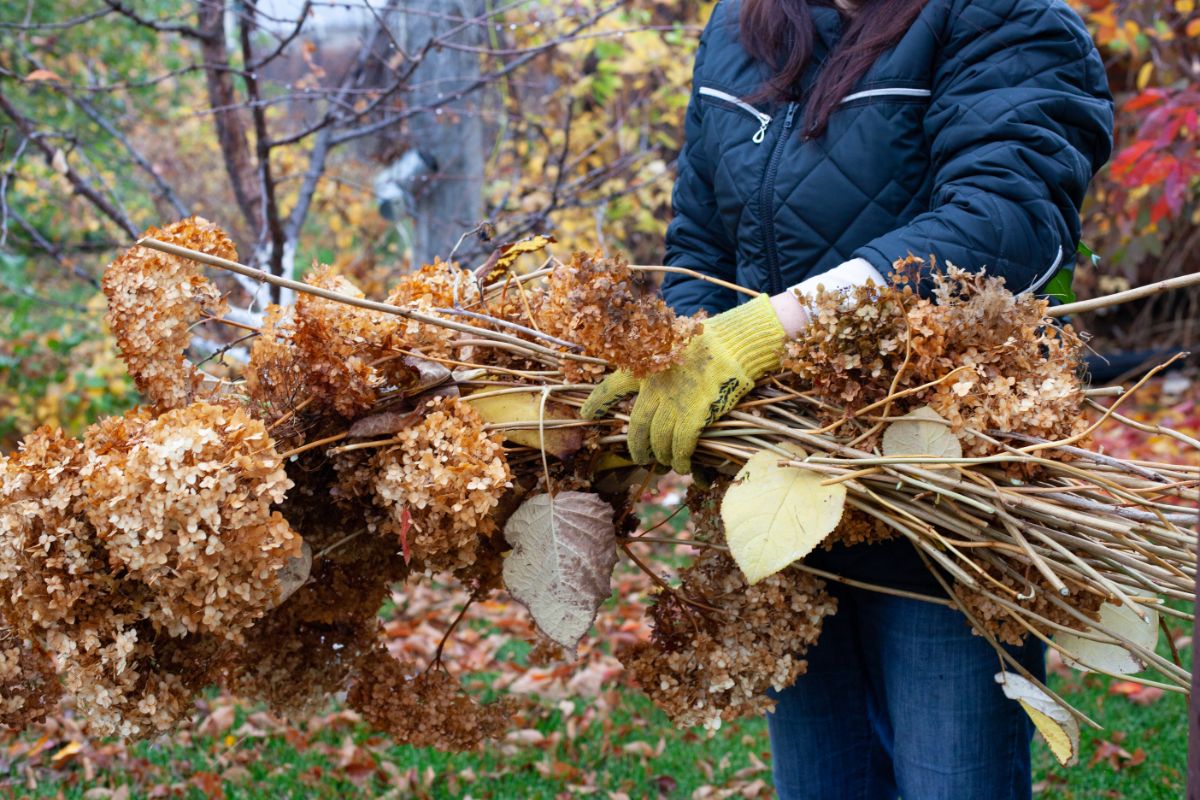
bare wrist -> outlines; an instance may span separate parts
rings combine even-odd
[[[770,297],[770,302],[788,338],[795,338],[809,325],[809,312],[791,289]]]

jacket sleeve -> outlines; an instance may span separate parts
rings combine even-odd
[[[904,226],[877,238],[854,252],[887,275],[893,262],[910,254],[971,270],[985,270],[1004,279],[1013,292],[1039,290],[1062,265],[1072,265],[1080,234],[1079,211],[1088,183],[1112,150],[1113,108],[1103,64],[1082,21],[1060,0],[1001,0],[985,3],[954,0],[934,75],[931,101],[925,122],[933,173],[930,209]],[[928,273],[922,283],[928,289]]]
[[[725,231],[718,210],[713,188],[713,166],[707,158],[701,141],[702,109],[697,92],[708,37],[716,24],[721,10],[719,4],[698,46],[693,73],[693,88],[686,112],[685,142],[677,162],[677,175],[672,194],[673,217],[666,232],[666,265],[686,268],[731,282],[735,281],[735,250]],[[662,286],[663,298],[677,313],[690,315],[702,309],[712,315],[735,307],[737,298],[734,292],[709,282],[668,272]]]

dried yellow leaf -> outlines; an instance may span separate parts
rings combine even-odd
[[[1057,760],[1064,766],[1072,765],[1078,759],[1080,733],[1077,721],[1069,710],[1050,697],[1046,692],[1023,676],[1010,672],[1000,672],[994,676],[1007,697],[1019,702],[1047,743]]]
[[[1099,624],[1120,638],[1116,641],[1091,627],[1085,632],[1089,636],[1103,636],[1110,641],[1103,642],[1074,633],[1060,633],[1055,635],[1055,642],[1065,649],[1064,660],[1069,666],[1082,671],[1099,671],[1116,675],[1130,675],[1144,670],[1147,664],[1135,653],[1118,642],[1123,639],[1153,652],[1158,640],[1159,628],[1158,613],[1151,609],[1143,609],[1149,619],[1143,620],[1131,609],[1122,603],[1104,603],[1099,610]]]
[[[845,485],[822,486],[823,475],[791,466],[779,466],[780,456],[772,452],[762,451],[753,456],[740,471],[722,500],[721,513],[731,553],[751,586],[807,555],[834,530],[842,516],[846,494]]]
[[[950,423],[930,407],[924,406],[905,415],[888,426],[882,437],[882,449],[885,456],[930,456],[938,458],[962,458],[962,445],[951,429]]]
[[[545,426],[546,421],[577,418],[572,408],[563,404],[550,401],[543,403],[540,391],[533,390],[529,392],[516,392],[478,398],[468,397],[464,398],[488,424],[522,423],[528,427],[502,429],[501,433],[506,440],[518,444],[541,449],[559,458],[565,458],[579,450],[582,445],[582,428],[554,428]]]

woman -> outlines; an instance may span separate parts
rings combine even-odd
[[[704,308],[712,316],[680,365],[641,381],[617,372],[595,389],[583,413],[597,416],[623,396],[638,392],[629,423],[629,449],[637,462],[657,461],[685,473],[702,427],[730,410],[755,381],[779,367],[779,351],[787,337],[803,336],[808,314],[794,292],[882,282],[896,259],[912,254],[1004,277],[1010,290],[1038,292],[1058,270],[1070,268],[1079,236],[1079,210],[1089,179],[1111,154],[1112,106],[1101,61],[1079,17],[1057,0],[721,0],[700,42],[667,242],[667,262],[764,292],[748,302],[709,282],[671,274],[662,291],[675,310],[688,315]],[[839,609],[808,656],[809,672],[783,693],[769,718],[776,786],[781,798],[1001,800],[1030,797],[1030,725],[1019,705],[1005,699],[993,678],[1001,665],[987,642],[971,633],[961,614],[947,607],[838,586]],[[811,555],[808,562],[851,577],[934,594],[940,590],[906,540]],[[1011,651],[1034,674],[1043,674],[1043,649],[1035,643]]]

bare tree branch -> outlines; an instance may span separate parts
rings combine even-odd
[[[273,274],[288,277],[285,273],[285,238],[276,196],[276,183],[273,177],[270,159],[270,140],[264,108],[260,103],[261,98],[258,79],[254,72],[249,72],[244,80],[255,131],[255,151],[259,181],[259,195],[261,199],[261,226],[258,235],[260,242],[269,242],[268,270]],[[243,62],[250,65],[254,60],[252,39],[256,26],[254,15],[256,5],[254,0],[245,0],[246,13],[240,18],[239,33]],[[278,291],[273,288],[273,294],[278,296]]]
[[[504,77],[542,54],[559,46],[560,38],[531,49],[523,55],[511,61],[502,68],[480,76],[477,80],[434,103],[419,107],[407,107],[397,112],[356,128],[343,131],[333,138],[331,145],[336,146],[377,133],[417,114],[427,113],[452,102],[459,100],[499,79]],[[568,38],[595,24],[601,19],[625,5],[625,0],[617,0],[574,25],[571,32],[564,36]],[[443,36],[430,42],[430,46],[438,46]],[[361,114],[355,118],[362,118]]]
[[[202,40],[206,39],[206,34],[195,27],[181,23],[166,22],[149,18],[139,14],[120,0],[104,0],[105,4],[113,11],[141,25],[160,33],[176,33],[193,39]]]
[[[116,224],[132,239],[136,239],[139,232],[130,219],[118,208],[100,193],[68,163],[65,167],[64,177],[69,181],[77,193],[92,203],[95,207]],[[18,110],[4,93],[0,90],[0,110],[11,119],[20,133],[31,141],[44,155],[48,162],[53,162],[56,151],[35,128],[33,123]]]
[[[38,247],[48,254],[62,269],[75,277],[83,280],[98,289],[100,285],[98,280],[91,274],[67,258],[60,247],[47,239],[27,220],[15,209],[10,208],[8,212],[10,217],[14,220]]]
[[[188,207],[178,196],[172,187],[167,183],[153,166],[128,138],[89,101],[67,90],[63,84],[56,86],[90,118],[107,133],[122,145],[132,160],[149,175],[161,195],[181,217],[189,217],[191,213]]]

